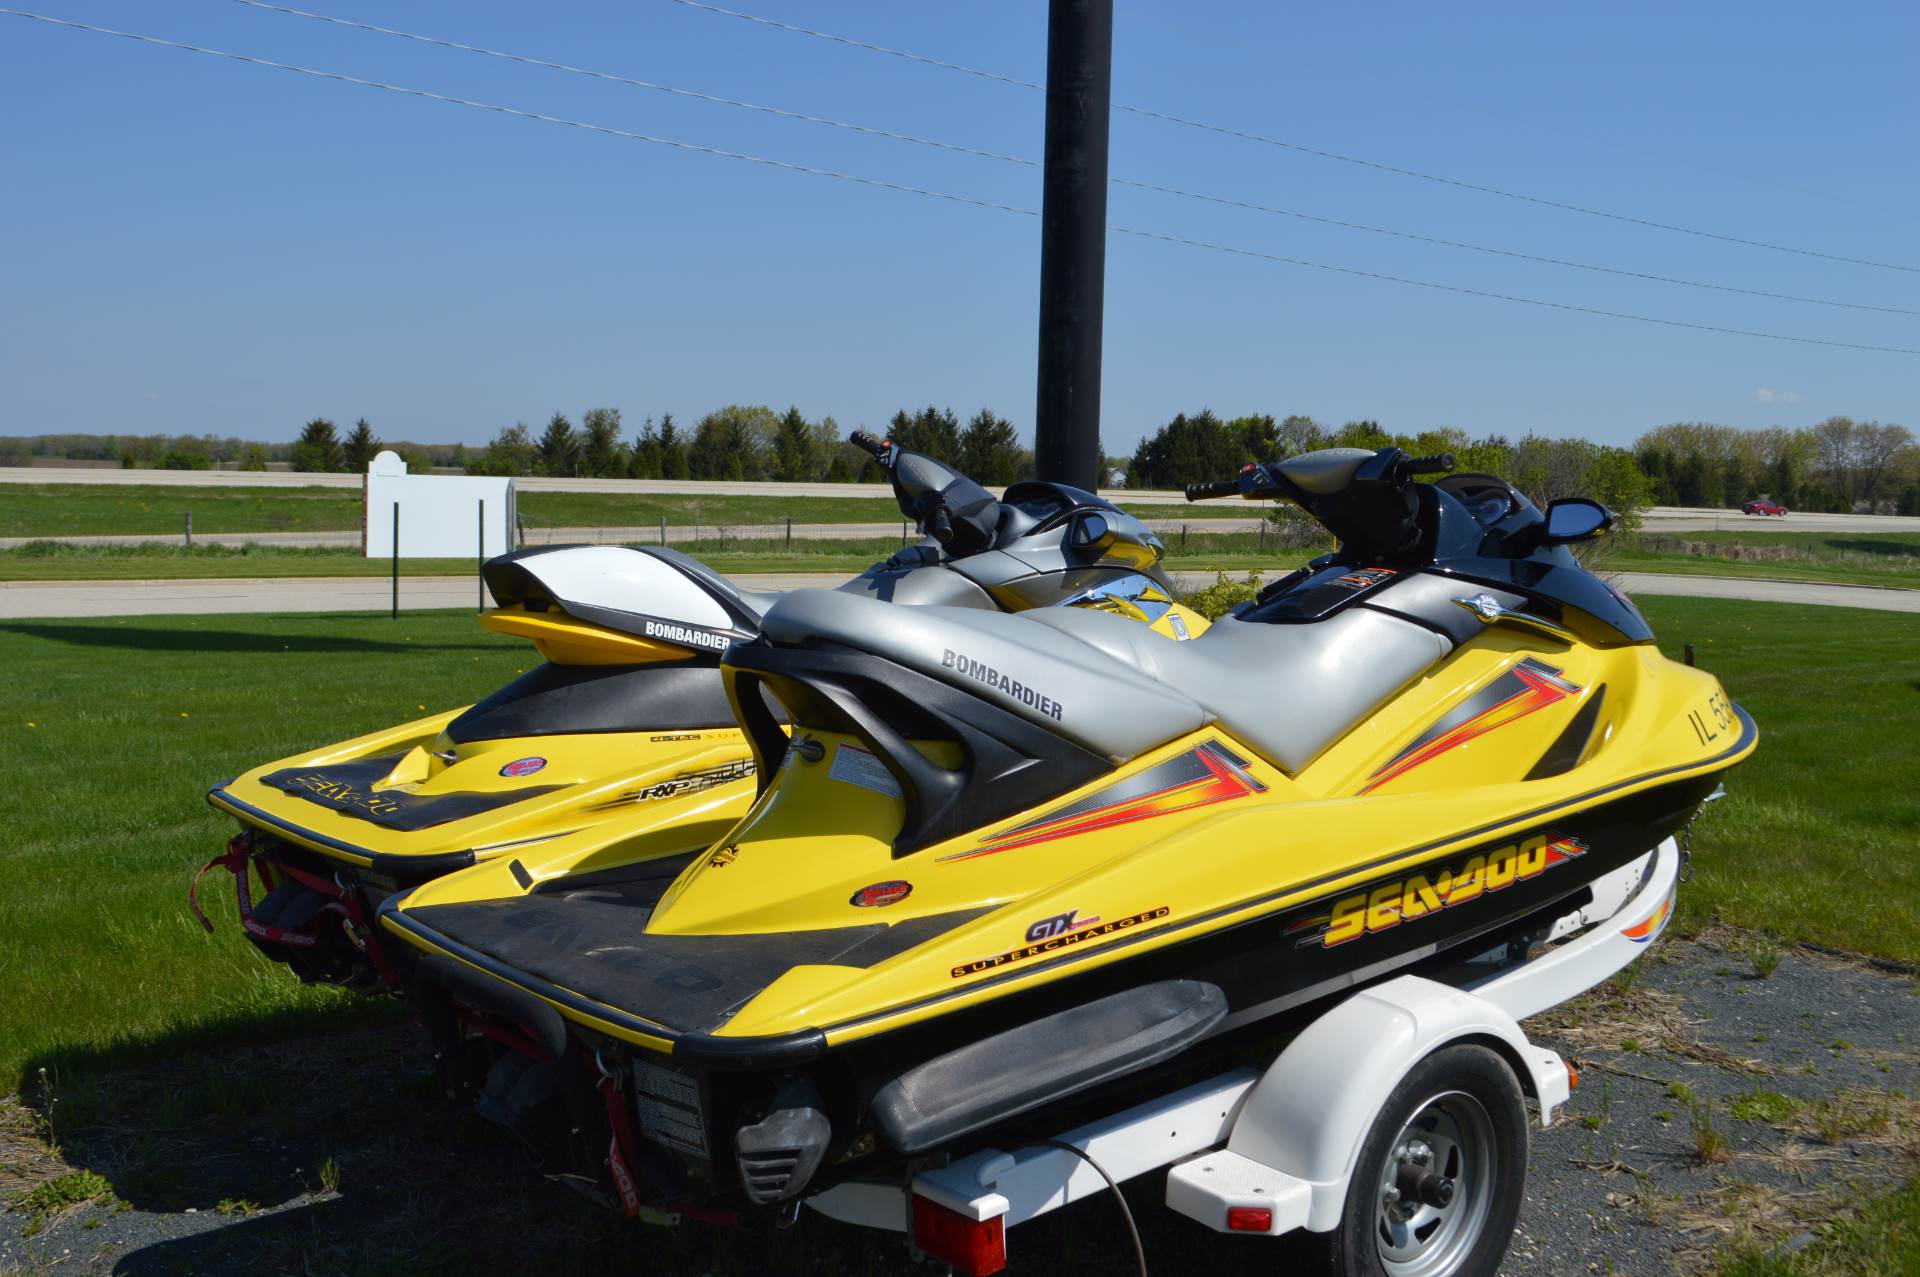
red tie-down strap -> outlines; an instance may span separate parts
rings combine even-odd
[[[361,893],[342,889],[340,884],[284,863],[270,862],[254,847],[251,831],[244,831],[230,840],[225,853],[208,861],[195,876],[190,887],[190,908],[209,934],[214,930],[198,901],[198,889],[203,875],[217,866],[226,868],[234,874],[239,917],[244,930],[265,941],[297,947],[312,947],[320,941],[317,933],[279,927],[261,922],[252,916],[251,889],[247,870],[257,862],[271,863],[274,872],[331,898],[321,911],[337,914],[352,924],[375,971],[390,987],[399,988],[399,976],[383,952]],[[264,867],[257,868],[264,886],[272,886]]]
[[[214,867],[224,867],[234,874],[239,915],[243,927],[249,934],[270,942],[297,947],[311,947],[317,943],[318,937],[311,933],[287,929],[260,922],[252,916],[252,904],[248,870],[255,856],[250,835],[244,832],[230,840],[225,853],[208,861],[195,876],[189,892],[190,907],[204,928],[211,934],[213,926],[198,903],[198,889],[201,878]]]
[[[611,1179],[621,1199],[623,1216],[630,1219],[642,1211],[643,1205],[631,1168],[636,1145],[629,1110],[624,1098],[619,1071],[609,1070],[596,1052],[590,1064],[598,1073],[598,1086],[607,1107],[611,1136],[607,1161]],[[672,1201],[664,1206],[665,1212],[714,1225],[732,1226],[738,1223],[738,1213],[730,1209],[709,1207],[682,1201]]]
[[[639,1212],[642,1205],[636,1183],[630,1169],[634,1139],[629,1113],[620,1084],[619,1074],[609,1070],[598,1060],[597,1053],[593,1063],[599,1074],[598,1086],[606,1105],[611,1132],[607,1162],[611,1178],[621,1200],[623,1217],[631,1218]]]

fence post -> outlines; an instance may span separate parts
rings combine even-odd
[[[1263,515],[1258,526],[1258,536],[1257,549],[1259,553],[1264,553],[1267,521]]]
[[[696,544],[701,538],[701,504],[696,501],[695,510],[695,538]]]
[[[484,578],[485,544],[485,502],[482,498],[478,503],[478,524],[476,558],[477,603],[476,608],[477,612],[485,612],[485,587]]]
[[[392,510],[391,581],[391,619],[398,620],[398,605],[400,505],[396,498]]]
[[[663,548],[667,545],[667,524],[666,517],[662,515],[659,522],[659,528],[660,544]]]
[[[190,509],[184,513],[184,544],[186,548],[191,549],[192,545],[192,515]]]
[[[1187,547],[1187,537],[1188,529],[1187,525],[1183,523],[1180,536],[1180,547],[1181,553],[1185,554]]]
[[[903,519],[901,526],[901,545],[903,549],[908,543],[908,523]]]
[[[793,535],[793,521],[789,515],[786,519],[785,543],[786,549],[791,550]]]

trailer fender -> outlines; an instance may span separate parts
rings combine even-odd
[[[1555,1053],[1530,1043],[1512,1016],[1484,998],[1418,976],[1403,976],[1355,994],[1313,1022],[1289,1044],[1247,1095],[1227,1143],[1227,1150],[1308,1184],[1312,1196],[1305,1227],[1323,1233],[1337,1226],[1359,1149],[1389,1095],[1416,1063],[1439,1048],[1461,1041],[1478,1041],[1498,1051],[1513,1066],[1524,1090],[1538,1101],[1543,1126],[1568,1098],[1571,1083],[1564,1063]]]

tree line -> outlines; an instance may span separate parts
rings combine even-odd
[[[564,413],[555,413],[537,438],[524,423],[503,428],[485,450],[467,461],[469,473],[611,478],[824,482],[879,482],[884,477],[866,453],[846,441],[832,416],[810,421],[796,406],[779,413],[765,405],[731,405],[706,414],[687,428],[667,412],[656,422],[650,415],[630,438],[624,436],[619,408],[594,408],[583,414],[577,428]],[[1012,422],[984,408],[963,424],[952,409],[929,406],[915,411],[901,410],[890,419],[885,433],[898,443],[950,463],[984,483],[1000,486],[1033,474],[1032,452],[1022,447]]]
[[[1814,426],[1744,429],[1709,423],[1673,423],[1646,432],[1627,449],[1529,433],[1517,440],[1444,427],[1409,434],[1389,432],[1370,419],[1329,427],[1306,416],[1246,415],[1223,419],[1206,409],[1177,415],[1142,440],[1129,458],[1107,458],[1104,479],[1137,488],[1170,488],[1229,476],[1245,463],[1327,446],[1401,447],[1418,456],[1451,450],[1462,468],[1500,474],[1538,501],[1584,492],[1627,512],[1652,504],[1725,508],[1766,496],[1792,509],[1920,514],[1920,446],[1904,426],[1834,416]],[[217,436],[48,435],[0,440],[0,465],[28,465],[34,457],[116,461],[126,467],[263,470],[277,462],[301,471],[364,472],[374,453],[392,447],[416,473],[438,466],[494,475],[877,483],[882,477],[866,454],[846,442],[834,417],[808,419],[799,409],[735,404],[707,413],[688,428],[666,413],[627,432],[618,407],[592,407],[575,422],[556,412],[537,435],[523,423],[502,428],[489,445],[384,443],[364,417],[345,433],[326,417],[310,420],[292,443],[271,444]],[[952,407],[896,411],[884,431],[900,443],[938,458],[991,486],[1032,476],[1034,459],[1009,420],[985,407],[963,422]]]
[[[1230,478],[1245,464],[1322,448],[1353,447],[1374,450],[1396,446],[1417,457],[1453,453],[1457,470],[1490,473],[1506,479],[1540,506],[1563,496],[1588,496],[1606,503],[1629,528],[1650,502],[1652,487],[1630,451],[1577,439],[1552,439],[1530,433],[1516,442],[1499,435],[1475,437],[1457,428],[1441,427],[1414,434],[1390,433],[1373,420],[1356,420],[1331,429],[1302,414],[1279,419],[1265,413],[1222,420],[1208,409],[1192,414],[1181,414],[1141,441],[1126,468],[1128,487],[1177,489],[1188,484]]]
[[[1675,423],[1646,432],[1634,445],[1634,456],[1649,479],[1658,503],[1719,508],[1765,496],[1791,509],[1834,512],[1852,511],[1920,515],[1920,446],[1906,427],[1835,416],[1811,427],[1746,430],[1707,423]]]

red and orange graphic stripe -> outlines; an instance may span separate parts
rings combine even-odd
[[[1360,791],[1363,795],[1458,747],[1531,714],[1578,694],[1583,688],[1564,678],[1562,670],[1528,657],[1451,710],[1373,774]]]

